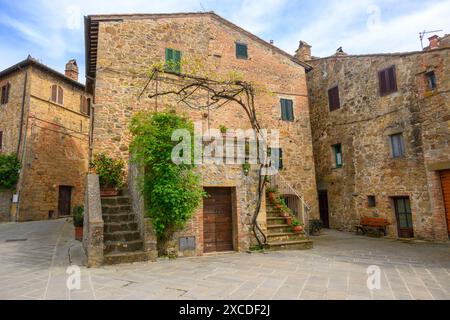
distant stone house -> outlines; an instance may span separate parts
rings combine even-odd
[[[132,115],[141,110],[155,111],[155,99],[137,98],[147,83],[150,66],[167,58],[167,50],[174,50],[186,60],[197,60],[216,66],[215,72],[220,73],[235,71],[243,74],[246,80],[261,82],[274,94],[257,98],[256,107],[263,129],[279,129],[283,159],[282,176],[311,207],[310,217],[318,216],[317,198],[306,81],[306,72],[310,70],[310,66],[213,13],[175,14],[98,15],[86,17],[87,86],[95,98],[93,106],[93,154],[104,152],[129,162],[129,145],[131,138],[128,128]],[[201,171],[203,185],[215,200],[226,202],[228,219],[228,226],[209,226],[206,220],[210,203],[199,209],[186,229],[177,236],[195,240],[194,254],[200,255],[210,251],[222,251],[227,248],[238,251],[248,250],[253,242],[251,228],[255,205],[257,173],[254,169],[247,178],[240,166],[202,166]],[[178,111],[188,113],[192,120],[202,122],[204,130],[211,128],[219,129],[221,125],[231,129],[250,129],[250,123],[241,108],[233,103],[207,114],[184,107],[170,99],[162,97],[158,102],[161,109],[167,104],[175,104]],[[209,244],[205,239],[206,229],[225,228],[227,243],[223,246],[215,246],[214,242],[220,242],[218,234],[208,234]],[[259,217],[260,225],[267,231],[265,206]],[[289,117],[282,110],[286,103],[291,107]],[[182,253],[177,241],[177,249]]]
[[[3,221],[17,221],[40,220],[70,215],[74,205],[83,205],[84,191],[84,181],[88,168],[90,117],[90,99],[85,93],[85,86],[78,82],[78,68],[75,60],[71,60],[66,66],[66,73],[62,74],[46,66],[29,56],[27,59],[7,69],[0,72],[1,101],[0,112],[0,154],[16,154],[23,167],[16,190],[4,192],[0,196],[1,217]]]
[[[397,53],[393,54],[346,55],[342,50],[327,58],[311,58],[310,46],[302,42],[297,54],[304,57],[315,68],[308,75],[311,121],[319,198],[320,214],[326,225],[338,229],[354,230],[362,216],[387,218],[391,225],[387,230],[391,237],[447,240],[450,232],[450,83],[450,48],[437,37],[432,37],[428,48],[422,52]]]

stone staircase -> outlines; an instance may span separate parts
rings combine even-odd
[[[102,212],[104,223],[104,264],[109,265],[147,261],[147,258],[144,249],[144,244],[132,208],[129,196],[119,196],[117,197],[107,197],[101,199],[102,205]]]
[[[312,241],[308,240],[304,233],[294,233],[284,217],[280,217],[281,210],[277,209],[270,201],[268,197],[266,198],[267,218],[267,248],[270,250],[302,250],[311,249],[313,245]]]

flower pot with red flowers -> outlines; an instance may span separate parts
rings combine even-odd
[[[304,230],[303,226],[298,219],[293,219],[291,226],[292,227],[292,231],[295,233],[300,233]]]
[[[73,218],[73,222],[75,229],[75,239],[82,242],[83,238],[84,216],[84,208],[81,206],[76,206],[73,210],[72,216]]]
[[[276,189],[274,188],[267,188],[267,192],[269,200],[273,205],[276,201],[277,196],[276,195]]]
[[[124,163],[122,159],[114,159],[104,154],[100,153],[95,155],[92,164],[92,166],[96,173],[99,177],[101,197],[113,197],[119,195],[121,187],[123,186],[124,178]]]
[[[293,221],[293,217],[291,216],[287,217],[286,217],[285,221],[286,219],[286,224],[289,226],[291,226]]]

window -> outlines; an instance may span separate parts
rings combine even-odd
[[[271,160],[272,160],[272,156],[276,159],[277,163],[273,164],[275,168],[278,168],[278,170],[282,170],[284,168],[283,159],[283,150],[280,148],[269,148],[268,151],[270,159]]]
[[[3,145],[3,131],[0,131],[0,151],[2,149]]]
[[[386,95],[397,91],[396,71],[395,66],[390,67],[379,72],[379,77],[380,95]]]
[[[87,98],[83,96],[81,96],[80,108],[80,112],[84,114],[89,116],[90,114],[90,99]]]
[[[426,73],[427,81],[429,90],[433,90],[437,88],[437,81],[436,76],[434,72],[435,71],[431,71],[431,72]]]
[[[239,59],[248,59],[248,48],[246,44],[238,43],[236,43],[236,57]]]
[[[282,99],[280,100],[281,106],[281,117],[283,121],[289,121],[293,122],[294,120],[293,101],[294,100],[286,99]]]
[[[165,51],[165,67],[166,71],[169,71],[177,73],[181,73],[181,63],[182,55],[181,51],[176,50],[174,49],[166,48]]]
[[[3,104],[7,104],[9,100],[10,85],[9,83],[1,87],[1,99],[0,104],[3,105]]]
[[[376,197],[372,195],[370,196],[368,196],[368,207],[376,207]]]
[[[337,85],[336,87],[329,89],[328,93],[329,101],[329,106],[331,112],[340,108],[340,103],[339,88]]]
[[[335,166],[337,168],[341,168],[343,165],[342,146],[341,144],[337,144],[332,146],[334,156]]]
[[[395,134],[390,136],[392,151],[392,157],[395,158],[399,158],[404,157],[405,153],[404,139],[402,133],[398,134]]]
[[[57,85],[53,85],[51,89],[52,93],[51,94],[51,101],[58,104],[63,105],[63,88]]]

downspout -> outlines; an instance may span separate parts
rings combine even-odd
[[[22,141],[22,137],[24,120],[24,116],[26,97],[26,93],[28,81],[28,71],[26,71],[25,74],[25,79],[24,83],[22,100],[21,111],[21,117],[19,131],[17,151],[17,156],[19,159],[19,154]]]

